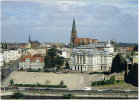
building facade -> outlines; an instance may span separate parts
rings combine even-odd
[[[95,43],[97,44],[82,45],[78,47],[74,48],[71,54],[70,61],[70,66],[71,70],[82,71],[107,71],[111,69],[112,61],[113,56],[114,58],[114,50],[113,46],[109,43],[105,43],[105,47],[101,46],[101,49],[97,48],[97,46],[95,45],[99,45],[97,43]]]
[[[25,70],[29,68],[34,69],[43,69],[44,65],[44,59],[41,57],[39,57],[31,55],[28,55],[24,56],[21,60],[20,58],[19,65],[19,69],[23,68]]]
[[[40,48],[31,48],[26,51],[28,53],[31,55],[40,54],[45,56],[47,51],[47,49],[46,48],[42,48],[38,47]]]
[[[4,60],[6,63],[17,59],[21,57],[21,53],[20,55],[18,50],[7,50],[3,52],[4,56]]]

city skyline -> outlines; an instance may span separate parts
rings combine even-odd
[[[53,2],[49,1],[45,2],[40,1],[40,2],[23,1],[17,2],[2,1],[1,6],[1,11],[2,15],[1,24],[2,24],[1,31],[2,42],[23,42],[27,43],[28,41],[28,36],[31,35],[31,39],[33,40],[37,40],[41,42],[63,42],[68,43],[70,42],[70,38],[72,26],[73,17],[75,17],[77,32],[79,38],[88,38],[99,39],[99,41],[115,40],[119,42],[137,43],[138,41],[138,35],[137,8],[138,8],[137,1],[132,1],[110,2],[94,2],[90,1],[84,2],[69,1]]]

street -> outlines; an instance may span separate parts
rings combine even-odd
[[[1,82],[3,83],[9,76],[13,71],[17,70],[17,67],[19,63],[19,59],[16,60],[10,63],[11,64],[7,66],[9,67],[5,69],[1,69],[1,75],[5,76],[2,78],[0,79],[2,79]]]

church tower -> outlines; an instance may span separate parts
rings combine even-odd
[[[29,34],[29,38],[28,43],[31,43],[31,39]]]
[[[31,48],[32,47],[30,35],[29,36],[29,40],[28,41],[27,48]]]
[[[71,34],[70,43],[71,47],[75,47],[75,40],[77,37],[77,33],[76,28],[75,19],[73,19],[73,22]]]

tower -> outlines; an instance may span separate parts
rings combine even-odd
[[[31,48],[32,47],[30,35],[29,34],[28,45],[27,43],[27,48]]]
[[[75,47],[75,40],[77,37],[77,33],[76,28],[75,19],[73,19],[73,22],[71,34],[70,43],[71,47]]]
[[[29,34],[29,38],[28,42],[31,43],[31,39]]]

